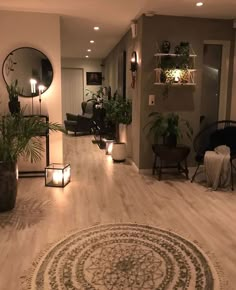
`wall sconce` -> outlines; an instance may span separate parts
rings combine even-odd
[[[136,51],[134,51],[132,52],[131,61],[131,69],[130,67],[132,78],[131,87],[134,88],[135,88],[136,73],[137,69],[137,55]]]
[[[54,187],[65,187],[70,181],[71,173],[71,169],[70,164],[64,164],[66,165],[59,163],[53,163],[51,164],[45,168],[45,186]]]

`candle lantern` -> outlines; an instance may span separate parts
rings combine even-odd
[[[71,169],[70,164],[53,163],[51,164],[45,168],[45,186],[58,187],[65,187],[70,181],[71,173]]]

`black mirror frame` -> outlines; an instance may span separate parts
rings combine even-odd
[[[6,80],[5,78],[4,69],[5,63],[9,56],[12,55],[13,55],[14,52],[21,49],[31,49],[35,51],[36,51],[41,54],[49,61],[52,68],[52,74],[50,83],[47,88],[43,91],[43,93],[46,92],[51,85],[53,81],[54,75],[54,70],[51,62],[47,56],[43,52],[38,49],[31,47],[26,46],[24,47],[19,47],[11,51],[5,58],[2,65],[2,74],[4,81],[7,84],[5,85],[9,85]],[[34,94],[28,95],[24,95],[24,93],[19,95],[21,97],[28,98],[35,97],[39,96],[39,93],[37,92]],[[16,63],[13,62],[15,61],[12,61],[9,68],[11,71],[13,68],[13,67]]]

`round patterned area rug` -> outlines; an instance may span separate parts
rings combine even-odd
[[[77,232],[68,236],[52,246],[49,250],[40,257],[34,265],[34,269],[28,278],[23,282],[23,289],[38,290],[70,290],[155,290],[191,289],[206,290],[220,289],[220,283],[216,272],[208,257],[194,244],[178,235],[168,231],[144,225],[130,224],[114,224],[110,225],[103,225]]]

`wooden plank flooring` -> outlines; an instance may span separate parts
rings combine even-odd
[[[97,146],[91,142],[92,136],[78,137],[64,136],[64,149],[65,161],[71,163],[72,169],[72,182],[63,189],[57,188],[45,187],[43,178],[20,179],[16,208],[12,213],[0,214],[0,290],[20,290],[20,278],[25,270],[29,268],[34,258],[48,245],[74,229],[82,229],[96,224],[126,222],[134,222],[152,225],[173,230],[192,240],[196,241],[205,250],[209,251],[210,256],[219,264],[229,282],[228,289],[236,289],[236,192],[209,191],[202,185],[195,183],[191,183],[182,178],[163,176],[163,181],[159,181],[150,175],[139,174],[131,164],[127,163],[114,164],[109,156],[106,156],[104,150],[100,150]]]

